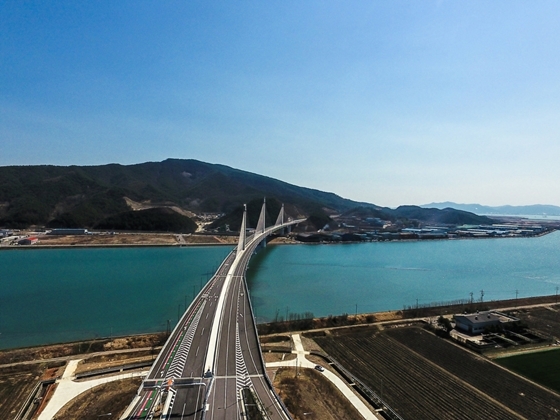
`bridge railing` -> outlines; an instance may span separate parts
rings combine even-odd
[[[276,401],[280,406],[282,408],[288,419],[293,420],[289,413],[289,411],[283,402],[275,391],[272,383],[266,372],[266,366],[263,358],[263,354],[261,344],[258,335],[256,320],[253,309],[249,291],[247,284],[244,278],[243,282],[246,295],[248,298],[252,321],[257,340],[259,359],[265,380]]]

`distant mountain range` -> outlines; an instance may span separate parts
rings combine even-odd
[[[433,203],[422,205],[419,207],[428,208],[435,208],[439,209],[450,208],[461,210],[477,214],[478,215],[530,215],[539,215],[560,216],[560,207],[552,205],[536,205],[514,206],[509,205],[499,206],[486,206],[478,204],[460,204],[452,202],[442,202],[438,203]]]
[[[223,213],[229,215],[228,224],[234,229],[244,203],[262,202],[264,196],[277,210],[283,202],[287,216],[295,218],[312,216],[321,221],[330,215],[343,213],[356,208],[367,208],[386,220],[411,219],[432,223],[487,223],[489,219],[454,210],[436,211],[423,209],[417,206],[402,206],[395,210],[343,198],[335,194],[293,185],[285,182],[222,165],[205,163],[195,160],[168,159],[162,162],[151,162],[132,165],[111,164],[96,166],[14,166],[0,167],[0,227],[23,228],[31,226],[60,227],[81,227],[105,229],[174,231],[190,232],[197,228],[191,219],[202,213]],[[259,205],[250,204],[250,219],[258,216]]]

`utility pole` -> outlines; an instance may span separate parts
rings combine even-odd
[[[473,299],[473,292],[470,292],[470,304],[472,305],[474,300]]]
[[[516,302],[518,298],[518,289],[516,289],[515,293],[516,291]]]
[[[483,303],[484,291],[482,290],[480,291],[481,295],[480,299],[481,303]]]
[[[556,286],[556,303],[558,303],[558,296],[559,286]]]

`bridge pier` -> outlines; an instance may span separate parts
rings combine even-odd
[[[258,244],[257,249],[261,249],[266,248],[268,239],[268,237],[264,239]]]

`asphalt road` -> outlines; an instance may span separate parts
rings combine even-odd
[[[237,256],[237,249],[231,252],[181,318],[159,355],[131,406],[126,419],[133,420],[148,419],[158,406],[171,415],[167,418],[186,420],[218,420],[245,419],[241,395],[241,390],[252,389],[262,410],[266,411],[270,420],[284,420],[290,418],[284,411],[278,398],[272,390],[267,378],[245,280],[245,273],[249,260],[261,240],[251,241],[248,237],[246,249]]]

